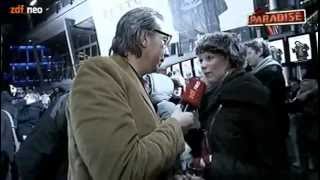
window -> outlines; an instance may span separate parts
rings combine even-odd
[[[181,63],[182,64],[183,76],[185,79],[189,79],[189,78],[193,77],[192,69],[191,60],[188,60]]]

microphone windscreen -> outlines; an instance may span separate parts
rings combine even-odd
[[[188,105],[193,107],[194,108],[199,108],[202,97],[204,94],[206,90],[206,84],[198,78],[193,77],[195,78],[189,78],[189,82],[186,86],[185,90],[182,95],[182,103],[184,104],[188,104]]]

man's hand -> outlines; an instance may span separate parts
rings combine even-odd
[[[186,132],[191,128],[194,122],[194,121],[193,117],[194,119],[193,113],[189,112],[182,112],[180,105],[177,105],[175,110],[172,114],[171,117],[177,120],[183,131]]]

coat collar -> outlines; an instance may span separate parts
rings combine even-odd
[[[224,80],[214,87],[208,89],[206,93],[202,99],[201,105],[204,111],[211,111],[211,109],[216,107],[222,102],[219,102],[221,97],[221,92],[222,94],[225,88],[229,88],[229,86],[232,86],[232,81],[238,77],[243,75],[245,71],[241,70],[236,70],[234,71],[224,78]]]
[[[149,107],[149,109],[156,118],[157,116],[157,114],[154,108],[149,96],[147,94],[140,79],[140,78],[137,73],[129,63],[127,58],[126,58],[119,56],[112,56],[112,59],[114,59],[114,62],[120,66],[128,75],[128,76],[134,83],[136,88],[138,89],[139,93],[143,98],[148,105]]]

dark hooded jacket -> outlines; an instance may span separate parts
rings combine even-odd
[[[19,172],[22,180],[40,180],[44,179],[49,180],[67,180],[68,158],[68,154],[67,149],[68,145],[67,134],[67,129],[66,110],[67,105],[68,93],[56,99],[58,100],[51,105],[41,118],[39,123],[30,136],[26,140],[22,145],[16,156],[16,160],[18,167]]]
[[[279,138],[282,138],[282,143],[278,146],[280,146],[279,150],[282,154],[281,158],[282,162],[280,162],[284,168],[288,167],[288,151],[286,145],[286,143],[289,131],[289,120],[288,111],[287,107],[285,103],[287,94],[286,91],[285,81],[284,77],[282,73],[282,68],[280,64],[270,56],[268,56],[258,64],[259,66],[253,69],[254,75],[265,87],[267,87],[270,92],[270,96],[273,110],[277,125],[280,130],[280,134]]]
[[[241,71],[235,71],[227,76],[223,82],[214,88],[208,90],[202,101],[199,112],[200,118],[203,128],[207,130],[209,147],[213,155],[211,164],[205,169],[205,179],[211,179],[228,180],[233,179],[242,180],[252,180],[275,179],[278,175],[277,159],[281,156],[278,152],[278,139],[279,129],[275,124],[270,105],[269,91],[252,75]]]
[[[262,63],[263,65],[260,67],[256,67],[260,69],[256,70],[253,71],[256,78],[261,81],[262,84],[267,87],[270,92],[270,95],[273,108],[278,123],[281,128],[281,135],[283,139],[287,138],[288,133],[289,129],[289,121],[288,112],[287,108],[285,104],[286,96],[286,90],[285,81],[284,77],[282,73],[282,66],[274,61],[271,56],[269,56],[264,59]],[[269,65],[268,62],[272,62]]]

